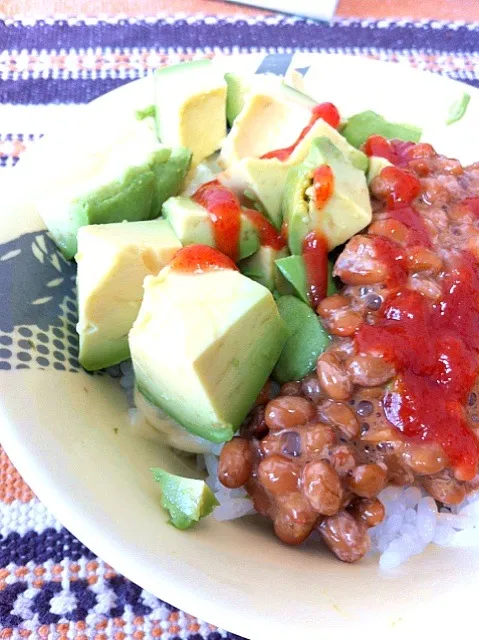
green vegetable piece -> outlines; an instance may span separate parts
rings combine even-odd
[[[247,94],[253,91],[270,93],[277,96],[286,101],[295,103],[305,108],[311,108],[315,106],[317,102],[302,92],[288,85],[277,76],[267,74],[245,75],[230,72],[225,74],[225,80],[227,84],[227,92],[226,115],[228,123],[231,126],[236,118],[242,110],[244,106]]]
[[[233,73],[225,73],[225,80],[227,84],[226,118],[230,127],[239,113],[240,113],[244,106],[245,94],[249,91],[251,83],[251,78],[248,78],[239,74]]]
[[[280,288],[279,275],[276,266],[276,262],[279,258],[283,258],[289,254],[286,248],[278,250],[267,246],[262,246],[254,254],[239,263],[240,272],[248,277],[260,283],[271,291],[273,291]]]
[[[365,111],[351,117],[347,122],[341,132],[342,134],[351,145],[358,148],[372,135],[380,135],[387,139],[397,139],[405,141],[418,142],[422,134],[422,129],[413,125],[405,124],[392,123],[386,120],[380,115],[372,111]]]
[[[137,110],[135,114],[138,121],[139,120],[140,121],[145,119],[149,117],[155,117],[156,109],[155,105],[151,105],[141,110]]]
[[[304,302],[310,305],[308,294],[306,271],[302,256],[295,255],[276,260],[275,263],[281,273],[284,277],[293,287],[293,294]],[[337,293],[338,289],[334,281],[333,274],[334,262],[330,259],[328,262],[328,279],[327,296]]]
[[[282,383],[293,380],[299,380],[311,372],[315,367],[318,356],[328,347],[331,338],[322,325],[318,317],[309,306],[294,296],[283,296],[277,302],[278,310],[289,331],[289,337],[271,376],[278,382]]]
[[[301,165],[291,167],[288,172],[282,205],[283,218],[287,221],[288,245],[292,255],[301,255],[304,238],[312,231],[321,233],[327,242],[330,250],[342,244],[370,223],[372,215],[370,198],[365,175],[362,171],[357,169],[344,155],[338,147],[326,136],[320,136],[312,141],[308,156]],[[318,211],[311,190],[313,180],[314,170],[323,165],[328,165],[333,175],[333,192],[327,202]]]
[[[304,302],[309,305],[309,301],[307,291],[307,280],[304,262],[302,257],[297,255],[292,255],[275,261],[276,266],[288,282],[292,285],[294,294],[295,295]]]
[[[160,468],[152,468],[154,481],[159,483],[162,491],[161,506],[170,513],[169,522],[178,529],[188,529],[201,519],[209,515],[219,503],[212,492],[203,480],[186,478],[169,473]]]
[[[452,104],[449,109],[446,124],[450,125],[460,120],[465,114],[471,98],[470,93],[464,92],[461,97]]]
[[[161,215],[162,205],[171,197],[176,196],[182,188],[187,174],[190,168],[192,159],[192,154],[190,150],[184,147],[178,147],[172,149],[170,157],[167,163],[158,166],[154,168],[156,183],[156,187],[152,203],[152,212],[151,216],[153,219]]]

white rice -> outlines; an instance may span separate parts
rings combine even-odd
[[[385,507],[386,513],[384,522],[369,530],[372,544],[370,554],[379,555],[379,567],[383,570],[389,570],[398,566],[412,556],[421,553],[430,545],[461,547],[479,546],[479,492],[468,496],[459,506],[439,509],[435,500],[422,489],[416,486],[402,487],[389,486],[378,495]],[[206,482],[215,495],[219,503],[212,515],[219,521],[231,520],[255,513],[250,497],[244,489],[227,489],[218,481],[218,459],[222,445],[214,445],[206,443],[211,453],[197,455],[197,470],[206,473]],[[119,371],[109,371],[115,377],[121,377],[120,383],[128,395],[130,405],[133,406],[134,377],[131,362],[120,364]],[[130,410],[132,423],[136,424],[138,416],[136,410]]]

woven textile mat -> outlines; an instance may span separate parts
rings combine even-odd
[[[242,53],[282,54],[273,60],[267,56],[262,63],[262,71],[285,73],[292,64],[297,68],[308,66],[308,54],[312,52],[346,53],[406,64],[433,71],[479,87],[479,24],[432,22],[338,20],[329,25],[285,16],[232,17],[221,19],[215,17],[175,15],[144,19],[53,19],[29,23],[13,20],[0,21],[0,103],[0,171],[12,167],[27,148],[37,140],[60,115],[74,115],[79,106],[129,81],[145,76],[159,66],[193,58]],[[1,450],[0,457],[0,638],[31,638],[116,640],[150,638],[165,640],[217,640],[237,637],[178,610],[132,584],[99,559],[61,526],[33,494]],[[0,343],[0,369],[6,351],[8,344]]]

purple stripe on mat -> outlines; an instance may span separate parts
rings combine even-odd
[[[37,615],[40,624],[57,624],[61,619],[75,622],[80,620],[84,620],[99,602],[97,589],[88,583],[87,579],[79,579],[70,582],[68,589],[70,595],[74,595],[74,605],[61,613],[52,613],[51,608],[51,599],[60,597],[64,588],[61,581],[46,581],[38,593],[25,592],[29,587],[27,582],[20,581],[7,586],[0,593],[0,626],[16,626],[23,622],[26,616]],[[162,608],[168,611],[178,610],[158,599],[153,599],[147,595],[148,605],[143,598],[144,592],[142,588],[120,576],[104,580],[101,590],[101,597],[104,602],[108,601],[112,604],[107,612],[103,606],[103,613],[108,616],[116,618],[124,615],[126,608],[130,609],[135,616],[146,616],[152,613],[153,608]],[[15,607],[15,602],[21,594],[30,601],[27,606]]]
[[[43,563],[49,560],[58,563],[67,558],[76,561],[83,557],[92,559],[96,556],[81,543],[69,532],[65,529],[58,530],[50,528],[40,533],[30,530],[23,536],[16,532],[11,533],[5,537],[0,539],[0,567],[5,567],[11,563],[18,565],[25,565],[29,562]]]
[[[82,78],[64,80],[51,78],[32,78],[28,79],[8,80],[0,81],[0,102],[12,104],[30,104],[34,105],[58,103],[65,104],[77,104],[86,103],[112,90],[132,81],[131,79],[111,78],[94,79]],[[284,74],[283,65],[286,61],[285,57],[277,67],[271,64],[268,68],[261,66],[258,72],[265,72],[269,70],[274,73]],[[479,79],[464,79],[459,80],[474,87],[479,87]]]
[[[132,24],[122,20],[114,24],[103,22],[87,25],[81,22],[71,25],[61,20],[51,24],[39,22],[32,26],[0,22],[0,40],[3,49],[51,49],[89,47],[132,47],[136,46],[169,48],[188,47],[199,49],[206,47],[237,47],[252,48],[285,47],[314,49],[318,47],[357,47],[407,49],[411,48],[431,52],[443,51],[472,52],[478,49],[479,28],[456,25],[452,27],[429,24],[392,23],[385,28],[377,22],[338,22],[330,24],[303,20],[278,20],[275,24],[259,21],[252,23],[242,20],[231,21],[223,20],[166,20],[160,19],[155,22],[138,21]]]
[[[57,103],[86,103],[132,80],[128,78],[105,78],[89,79],[81,78],[68,80],[48,78],[32,78],[25,80],[21,79],[0,81],[0,102],[15,104],[30,104],[35,105]]]

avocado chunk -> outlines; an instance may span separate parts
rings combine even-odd
[[[182,246],[166,220],[156,220],[146,222],[120,223],[105,225],[90,225],[81,228],[78,233],[77,274],[78,304],[79,319],[77,328],[80,338],[79,360],[84,368],[91,371],[111,366],[129,358],[128,334],[138,313],[143,295],[143,280],[149,274],[157,275]]]
[[[280,383],[295,380],[300,380],[314,370],[318,357],[329,345],[331,338],[320,322],[319,318],[309,306],[294,296],[282,296],[277,302],[278,310],[289,331],[289,337],[272,374],[273,378]]]
[[[155,72],[156,101],[156,121],[158,137],[164,144],[189,148],[193,155],[192,162],[194,166],[219,149],[226,135],[226,108],[227,86],[222,73],[210,60],[199,60],[161,68]]]
[[[246,158],[259,158],[272,151],[289,147],[295,144],[306,127],[310,124],[312,107],[315,103],[307,105],[303,102],[299,103],[288,98],[291,93],[300,93],[291,87],[283,89],[281,93],[252,93],[247,96],[244,107],[234,123],[224,142],[219,158],[219,163],[223,168],[228,168]],[[320,118],[312,126],[304,137],[295,147],[288,158],[282,162],[273,157],[263,160],[291,166],[301,163],[308,153],[312,140],[320,136],[328,137],[358,169],[367,171],[368,159],[364,153],[350,145],[340,133]]]
[[[157,218],[161,213],[162,204],[171,197],[179,193],[182,189],[187,175],[191,165],[192,153],[188,148],[178,147],[172,149],[170,157],[164,165],[155,168],[156,186],[152,204],[152,218]]]
[[[389,166],[392,166],[392,163],[385,158],[377,156],[371,156],[370,159],[369,168],[367,178],[368,186],[372,181],[372,180],[380,174],[383,169]]]
[[[463,118],[467,110],[471,97],[470,93],[463,92],[462,96],[457,100],[449,107],[447,120],[446,121],[446,125],[450,125],[455,123]]]
[[[263,159],[250,157],[242,160],[225,171],[218,176],[220,183],[238,193],[247,195],[257,208],[261,210],[275,228],[280,229],[282,221],[282,215],[281,208],[283,192],[288,172],[288,165],[275,159]]]
[[[341,133],[352,146],[358,148],[372,135],[376,134],[388,139],[397,139],[405,141],[419,142],[422,134],[422,129],[413,125],[405,124],[392,123],[386,120],[380,115],[372,111],[368,110],[355,115],[349,118]]]
[[[36,201],[37,209],[56,243],[66,258],[71,259],[77,251],[77,230],[84,225],[146,220],[152,217],[152,208],[158,177],[171,155],[171,149],[160,145],[147,119],[139,122],[132,117],[131,125],[113,138],[95,140],[95,145],[86,145],[78,150],[72,150],[71,155],[61,158],[62,165],[57,176],[53,175],[50,182],[37,195]]]
[[[353,166],[327,136],[313,140],[308,158],[300,166],[290,168],[283,198],[283,215],[287,222],[288,234],[288,243],[292,255],[302,255],[302,244],[305,237],[311,231],[320,232],[327,241],[329,250],[345,242],[370,223],[372,216],[371,206],[368,189],[364,173]],[[314,170],[324,164],[331,168],[334,181],[333,194],[318,212],[312,192],[313,176]]]
[[[188,478],[169,473],[160,468],[152,468],[153,480],[159,484],[162,492],[161,505],[170,515],[169,522],[178,529],[188,529],[201,519],[209,515],[219,503],[212,492],[203,480]]]
[[[289,168],[301,164],[308,154],[313,140],[322,136],[329,138],[351,162],[354,166],[363,171],[367,170],[369,161],[365,154],[352,146],[332,127],[322,119],[315,122],[310,130],[294,149],[287,160],[281,161],[275,158],[264,158],[258,157],[269,151],[289,146],[295,142],[303,129],[310,122],[311,110],[286,101],[282,101],[271,95],[254,95],[249,97],[243,110],[236,120],[223,146],[219,161],[226,169],[218,176],[219,182],[240,194],[246,193],[264,213],[275,227],[279,229],[282,223],[282,201]],[[271,124],[278,117],[279,129]]]
[[[271,372],[286,341],[287,332],[270,291],[233,269],[212,270],[198,273],[177,271],[170,266],[164,268],[157,277],[146,277],[144,285],[144,296],[138,317],[129,334],[130,349],[138,388],[149,401],[158,406],[192,433],[214,442],[223,442],[229,440],[242,423]],[[182,249],[186,256],[194,252],[192,247]]]
[[[240,113],[244,106],[247,95],[253,91],[264,91],[265,87],[270,89],[271,94],[279,95],[286,99],[310,108],[317,104],[315,100],[298,90],[286,84],[281,77],[269,74],[244,75],[235,73],[226,73],[225,78],[227,85],[227,99],[226,114],[229,126],[231,126],[236,118]]]
[[[190,198],[183,196],[177,196],[166,201],[163,206],[163,215],[169,222],[183,245],[202,244],[216,248],[215,243],[214,229],[208,211]],[[238,251],[239,260],[246,258],[254,253],[259,249],[260,243],[257,231],[252,223],[245,215],[241,215]]]
[[[240,74],[230,72],[225,74],[225,80],[227,84],[227,91],[226,114],[227,121],[230,127],[237,116],[238,116],[244,106],[245,96],[251,89],[251,87],[253,76],[244,76]]]
[[[307,279],[305,265],[302,256],[295,255],[277,259],[276,264],[277,268],[283,276],[291,285],[293,289],[293,294],[304,302],[309,305],[310,301],[308,295]],[[328,275],[327,296],[335,294],[338,290],[333,277],[333,273],[334,263],[330,258],[328,264]]]
[[[281,288],[282,284],[279,281],[281,275],[278,271],[275,262],[280,259],[285,259],[289,252],[287,248],[280,249],[276,249],[267,246],[263,246],[250,257],[240,262],[239,267],[242,274],[260,283],[271,291]]]

